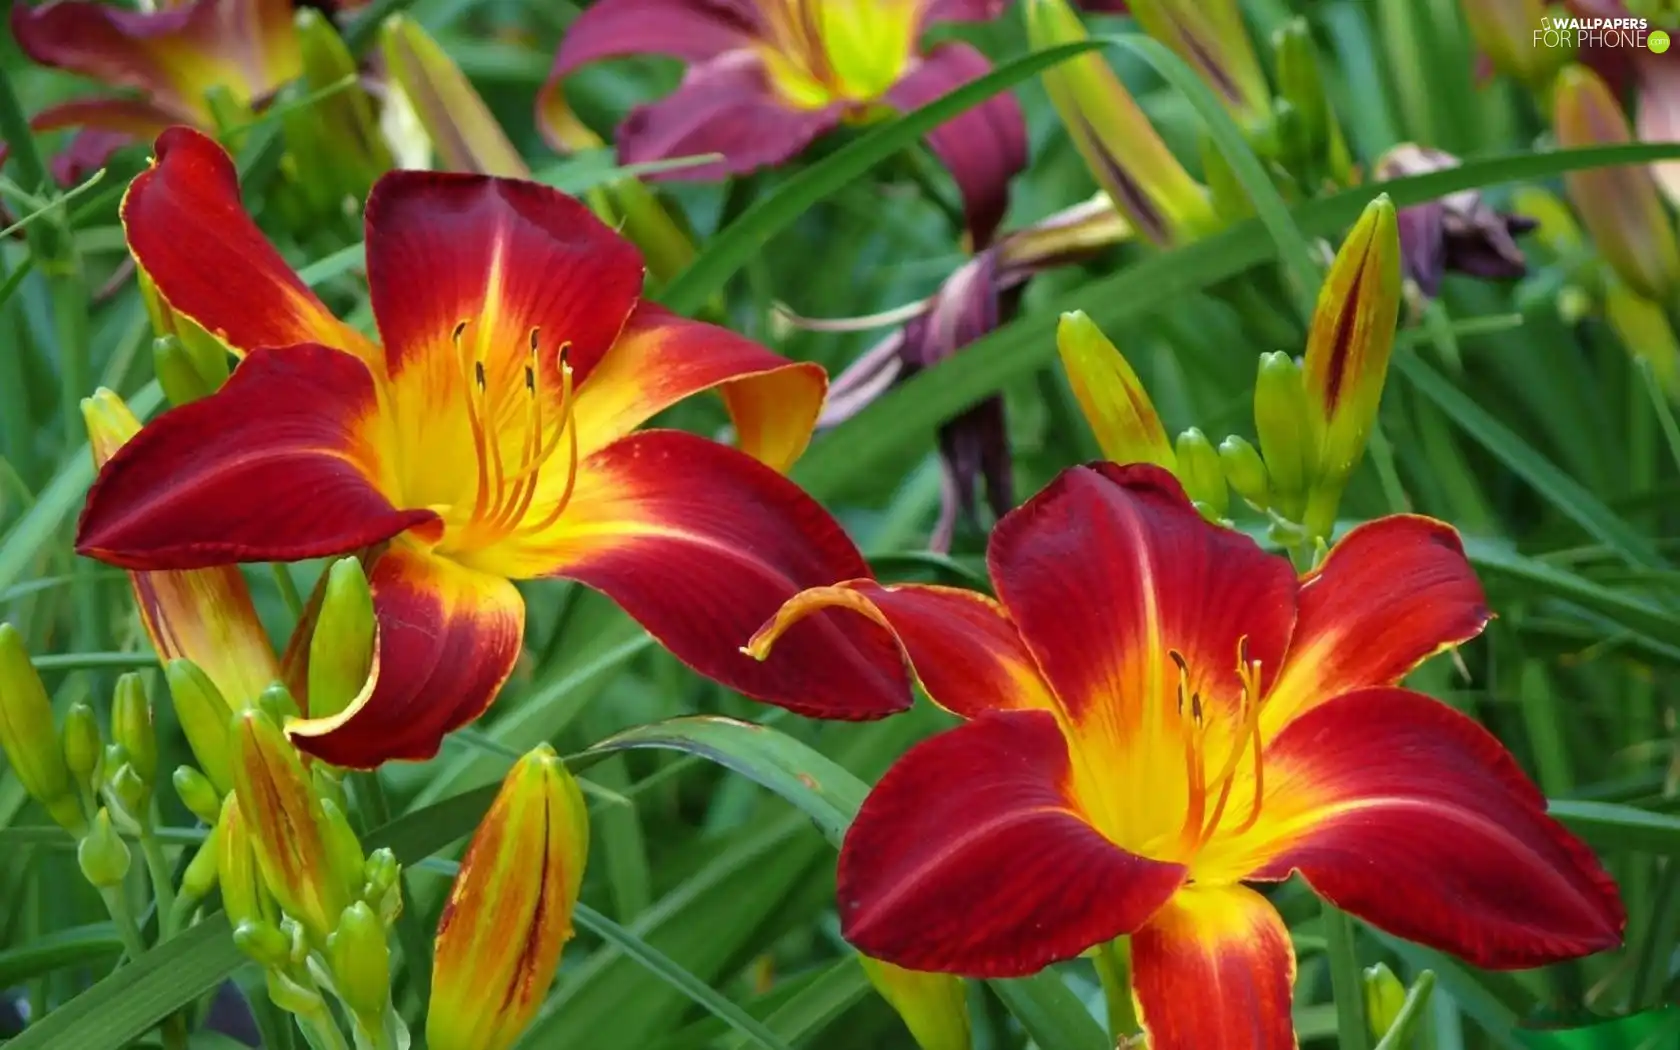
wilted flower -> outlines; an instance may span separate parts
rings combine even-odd
[[[573,936],[572,920],[587,860],[589,836],[587,813],[580,787],[551,748],[544,744],[525,755],[511,770],[466,851],[438,926],[426,1042],[437,1050],[502,1050],[513,1043],[535,1015],[558,968],[562,947]]]
[[[1535,228],[1537,220],[1523,215],[1496,211],[1483,201],[1480,190],[1467,190],[1399,210],[1397,217],[1404,273],[1427,299],[1437,296],[1442,274],[1451,271],[1491,280],[1515,279],[1526,275],[1526,261],[1514,238]],[[1406,143],[1393,148],[1376,161],[1375,176],[1380,181],[1424,174],[1459,166],[1459,158],[1443,151]]]
[[[936,294],[918,306],[908,323],[867,351],[835,379],[818,424],[829,428],[852,417],[896,384],[947,358],[1011,318],[1027,280],[1043,270],[1080,261],[1128,237],[1131,231],[1106,198],[1099,197],[1005,236],[957,269]],[[1013,482],[1002,395],[993,395],[946,423],[938,434],[943,473],[941,514],[929,544],[934,551],[949,551],[959,519],[974,520],[979,486],[984,480],[988,504],[998,517],[1013,507]]]
[[[1489,618],[1483,594],[1453,529],[1421,516],[1384,517],[1347,532],[1318,568],[1302,577],[1243,534],[1204,522],[1170,474],[1154,465],[1072,467],[993,530],[987,559],[997,600],[956,588],[859,580],[801,593],[748,643],[761,655],[789,625],[819,608],[848,608],[893,627],[928,696],[964,721],[912,747],[874,786],[847,832],[839,860],[837,894],[842,934],[861,951],[904,967],[990,978],[1019,977],[1129,935],[1131,987],[1152,1050],[1293,1050],[1294,952],[1282,917],[1256,888],[1300,875],[1313,890],[1376,927],[1494,969],[1529,968],[1619,945],[1627,918],[1614,884],[1589,849],[1546,813],[1542,796],[1492,734],[1445,704],[1397,685],[1423,659],[1478,635]]]
[[[75,183],[102,165],[113,151],[131,143],[149,141],[170,125],[183,124],[214,130],[227,114],[218,114],[209,96],[221,90],[234,105],[250,110],[299,73],[302,67],[290,0],[197,0],[135,11],[95,0],[62,0],[34,6],[19,0],[10,11],[12,33],[22,51],[37,63],[75,72],[115,88],[137,90],[140,96],[74,100],[41,112],[31,123],[36,130],[76,127],[83,129],[54,163],[55,176],[65,184]]]
[[[989,72],[987,59],[969,44],[948,40],[923,50],[918,43],[928,28],[946,22],[990,20],[1001,13],[1007,0],[753,0],[724,4],[698,0],[603,0],[586,8],[565,33],[549,79],[538,99],[538,122],[558,150],[568,146],[556,129],[570,119],[560,81],[583,65],[609,58],[658,53],[690,63],[684,82],[670,98],[634,109],[614,135],[622,162],[639,163],[718,153],[721,160],[662,173],[659,178],[714,179],[782,163],[840,124],[868,122],[885,112],[916,109]],[[987,244],[1007,208],[1009,179],[1027,165],[1026,127],[1019,103],[1005,91],[929,132],[928,145],[950,170],[962,194],[969,228],[977,248]]]
[[[80,524],[78,550],[129,569],[195,569],[244,561],[297,560],[374,549],[367,566],[379,631],[379,675],[354,706],[286,727],[303,749],[341,766],[434,755],[444,735],[479,716],[511,672],[523,641],[524,603],[512,580],[564,575],[609,594],[684,662],[744,693],[814,715],[877,718],[909,707],[910,688],[894,646],[877,631],[842,620],[813,624],[789,659],[762,666],[736,653],[735,642],[799,587],[867,572],[862,556],[831,515],[779,473],[804,450],[827,383],[819,366],[790,362],[729,331],[679,317],[645,299],[639,254],[573,199],[534,183],[472,175],[396,171],[379,181],[365,210],[369,280],[383,347],[332,316],[242,211],[233,160],[204,135],[178,127],[160,137],[155,165],[133,182],[122,208],[131,251],[164,300],[244,356],[229,382],[213,395],[166,412],[122,448],[99,474]],[[722,392],[744,450],[673,430],[632,431],[667,405],[712,388]]]

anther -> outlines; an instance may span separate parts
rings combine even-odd
[[[487,387],[487,382],[484,362],[480,361],[474,361],[474,376],[477,387],[480,392],[484,392]]]

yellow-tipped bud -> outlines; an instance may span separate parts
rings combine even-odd
[[[529,169],[475,89],[448,55],[413,19],[393,14],[381,26],[380,45],[392,86],[405,96],[430,139],[441,166],[445,169],[528,179]]]
[[[1569,172],[1564,179],[1571,200],[1604,260],[1629,287],[1646,298],[1667,304],[1680,288],[1680,247],[1650,171],[1644,166],[1621,165]],[[1567,147],[1625,144],[1633,141],[1625,115],[1605,82],[1584,66],[1570,65],[1556,77],[1553,96],[1555,134],[1560,145]]]
[[[129,849],[114,829],[108,811],[102,807],[97,813],[87,833],[78,845],[77,856],[80,869],[89,883],[99,889],[107,889],[119,886],[127,874],[131,859]]]
[[[1328,536],[1344,484],[1362,457],[1371,431],[1375,426],[1393,344],[1402,290],[1400,245],[1396,212],[1385,194],[1372,201],[1339,250],[1322,287],[1308,337],[1304,366],[1306,387],[1314,417],[1314,429],[1322,441],[1316,479],[1312,480],[1306,525],[1314,536]]]
[[[359,559],[348,556],[337,561],[329,568],[318,617],[309,643],[308,694],[309,718],[329,718],[349,708],[368,684],[375,658],[376,624],[372,594]]]
[[[284,913],[300,922],[313,945],[322,946],[359,885],[359,871],[353,874],[340,869],[326,829],[326,816],[296,750],[273,720],[259,710],[250,710],[233,719],[234,789],[264,883]]]
[[[1147,34],[1169,47],[1190,66],[1212,90],[1237,122],[1252,136],[1267,123],[1271,94],[1235,0],[1131,0],[1128,9]]]
[[[248,829],[236,795],[230,793],[225,800],[217,823],[219,843],[217,872],[222,894],[223,907],[235,929],[247,923],[277,928],[278,917],[262,879]]]
[[[140,778],[148,784],[154,782],[157,770],[158,755],[152,708],[140,674],[131,672],[118,677],[115,688],[112,711],[112,739],[125,750],[128,761]]]
[[[500,1050],[512,1044],[535,1014],[557,969],[562,947],[572,934],[572,919],[588,851],[588,821],[581,789],[552,749],[543,744],[529,753],[513,767],[467,850],[439,924],[426,1040],[433,1050]]]
[[[209,677],[190,660],[176,659],[168,662],[164,669],[174,704],[177,720],[202,770],[220,795],[224,795],[234,786],[229,727],[233,712],[227,701]]]
[[[1680,341],[1661,306],[1641,297],[1620,282],[1611,282],[1605,297],[1605,315],[1610,325],[1627,351],[1650,368],[1657,383],[1671,397],[1680,402]]]
[[[1102,55],[1093,51],[1062,62],[1042,73],[1046,90],[1069,135],[1099,185],[1138,232],[1156,245],[1169,246],[1213,230],[1219,225],[1203,187],[1182,168]],[[1088,39],[1083,23],[1066,0],[1029,0],[1027,11],[1027,41],[1037,50]]]
[[[1536,39],[1537,32],[1545,29],[1548,10],[1545,0],[1472,0],[1460,5],[1476,43],[1498,72],[1518,79],[1533,90],[1542,90],[1561,65],[1573,58],[1575,33],[1567,31],[1553,34],[1550,41]],[[1564,13],[1558,7],[1553,13]]]
[[[870,982],[902,1018],[921,1050],[971,1050],[972,1037],[963,980],[950,975],[915,971],[860,955],[860,963]]]
[[[1150,398],[1129,363],[1087,315],[1080,311],[1062,314],[1056,341],[1069,383],[1105,457],[1117,463],[1154,463],[1174,470],[1177,459]]]
[[[1229,506],[1229,490],[1218,452],[1204,434],[1198,428],[1189,428],[1180,435],[1176,444],[1177,474],[1186,492],[1206,517],[1214,521],[1225,519]]]
[[[86,817],[64,756],[63,745],[54,724],[51,703],[19,633],[8,623],[0,623],[0,744],[15,775],[27,793],[44,806],[55,821],[74,835],[86,828]]]

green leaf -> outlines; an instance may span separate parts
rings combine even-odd
[[[794,479],[822,499],[874,475],[904,449],[931,446],[938,425],[991,394],[1014,388],[1055,361],[1054,331],[1061,311],[1083,309],[1107,331],[1121,331],[1175,298],[1235,276],[1276,256],[1276,246],[1259,220],[1250,220],[1212,237],[1149,258],[1115,274],[1091,281],[970,345],[961,352],[899,384],[855,416],[818,438],[793,470]],[[1554,176],[1567,171],[1680,157],[1678,144],[1642,144],[1531,154],[1510,154],[1468,161],[1459,167],[1355,188],[1299,206],[1291,213],[1300,229],[1310,235],[1328,235],[1351,223],[1377,193],[1387,192],[1398,208],[1469,188]]]
[[[53,931],[18,946],[0,953],[0,987],[6,987],[63,967],[90,964],[102,960],[114,960],[123,952],[123,946],[111,923],[105,922]]]
[[[1579,800],[1553,800],[1548,803],[1548,812],[1599,850],[1634,849],[1671,857],[1680,856],[1680,818],[1613,803]]]
[[[849,186],[876,166],[906,149],[938,125],[1054,65],[1099,46],[1096,41],[1081,41],[1022,56],[1000,65],[991,72],[913,112],[867,132],[829,156],[794,175],[773,192],[756,201],[736,221],[707,241],[689,267],[675,277],[659,296],[663,304],[678,313],[690,314],[699,309],[777,234],[821,201]]]
[[[1533,1030],[1519,1030],[1515,1035],[1521,1045],[1532,1050],[1664,1050],[1675,1045],[1676,1039],[1680,1037],[1680,1007],[1669,1005],[1626,1017],[1610,1019],[1579,1027],[1539,1031]]]

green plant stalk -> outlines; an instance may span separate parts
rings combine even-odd
[[[1650,495],[1657,487],[1657,416],[1643,390],[1648,369],[1630,357],[1625,359],[1633,374],[1629,376],[1627,415],[1628,437],[1628,492],[1635,499]],[[1628,675],[1624,714],[1628,740],[1651,740],[1658,732],[1658,717],[1654,683],[1648,676]],[[1656,504],[1648,511],[1632,516],[1631,524],[1653,535],[1660,534],[1660,512]]]
[[[179,918],[175,909],[175,894],[171,869],[149,819],[142,826],[138,838],[152,888],[158,919],[158,939],[160,943],[174,935]]]
[[[1108,1009],[1109,1033],[1117,1045],[1125,1045],[1126,1038],[1141,1031],[1132,996],[1130,947],[1128,938],[1121,937],[1097,947],[1094,960]]]
[[[1645,935],[1637,950],[1637,963],[1630,993],[1630,1002],[1634,1009],[1658,1005],[1657,996],[1662,993],[1669,951],[1680,935],[1680,865],[1673,856],[1662,860],[1663,869],[1659,875]]]
[[[100,894],[131,962],[138,959],[146,950],[138,925],[121,886],[100,888]]]
[[[275,562],[270,565],[278,591],[294,623],[301,619],[304,609],[304,603],[289,568],[285,563]]]
[[[1370,1029],[1365,1012],[1363,979],[1355,947],[1355,931],[1351,917],[1326,901],[1322,907],[1321,920],[1327,944],[1333,997],[1336,1009],[1338,1039],[1340,1050],[1369,1050]]]
[[[305,1014],[293,1014],[306,1041],[313,1050],[351,1050],[324,1003],[319,1009]]]
[[[23,358],[25,344],[23,326],[14,316],[0,317],[0,324],[11,336],[5,349],[0,352],[0,450],[16,472],[27,481],[34,477],[32,448],[34,435],[31,423]],[[0,251],[0,284],[7,280],[4,253]]]

